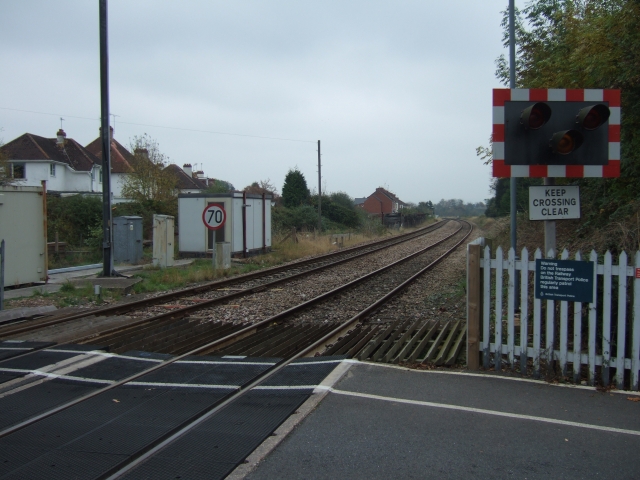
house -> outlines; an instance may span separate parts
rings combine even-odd
[[[181,168],[175,164],[170,164],[165,169],[173,173],[177,179],[177,187],[180,194],[190,194],[201,193],[205,191],[208,185],[208,179],[204,178],[198,178],[197,174],[202,173],[197,171],[195,177],[193,173],[191,164],[184,164],[183,168]]]
[[[133,154],[130,152],[114,138],[114,129],[110,126],[110,151],[111,173],[111,188],[113,203],[117,203],[129,201],[122,196],[122,191],[125,181],[126,176],[133,171]],[[100,165],[102,164],[102,140],[100,136],[88,144],[84,147],[97,158]]]
[[[102,192],[102,178],[100,161],[96,156],[74,140],[66,137],[64,130],[59,129],[55,138],[47,138],[28,133],[22,135],[4,145],[0,149],[8,158],[10,176],[17,180],[17,186],[40,186],[43,180],[47,182],[47,190],[60,193],[97,192]]]
[[[376,188],[375,192],[366,198],[362,206],[368,213],[376,215],[391,214],[399,213],[401,209],[405,207],[406,203],[401,201],[396,195],[381,187]]]

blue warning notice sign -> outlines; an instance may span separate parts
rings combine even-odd
[[[588,303],[593,302],[594,262],[588,261],[556,260],[550,259],[536,259],[535,297],[539,299],[558,300]]]

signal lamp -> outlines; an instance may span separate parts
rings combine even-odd
[[[576,122],[586,130],[593,130],[599,127],[609,119],[610,111],[606,105],[602,104],[598,104],[590,106],[581,109],[576,118]]]
[[[524,127],[526,129],[536,130],[540,128],[549,121],[551,114],[551,109],[545,102],[538,102],[523,110],[521,115],[520,122]]]
[[[583,134],[575,130],[566,130],[564,131],[556,132],[552,137],[550,141],[550,145],[552,152],[557,154],[566,155],[572,152],[581,146],[584,140]]]

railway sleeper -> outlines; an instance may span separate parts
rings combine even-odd
[[[335,327],[334,325],[323,325],[317,326],[311,329],[306,329],[302,326],[300,334],[293,338],[285,344],[278,347],[272,351],[268,352],[268,356],[288,358],[301,348],[305,346],[313,343]]]
[[[180,335],[162,339],[162,345],[157,351],[160,353],[175,353],[176,349],[181,349],[188,345],[194,345],[194,348],[198,346],[206,343],[205,338],[217,339],[235,330],[233,324],[216,324],[209,326],[205,329],[201,327],[193,328],[187,331],[179,332]]]
[[[185,318],[177,320],[157,322],[159,323],[154,325],[149,325],[140,329],[134,329],[123,332],[116,332],[109,334],[96,337],[85,343],[94,343],[97,341],[112,345],[118,345],[138,341],[146,338],[150,340],[156,335],[160,334],[163,332],[182,327],[188,323],[188,319]]]
[[[235,324],[229,323],[227,324],[222,324],[218,327],[212,328],[206,332],[197,336],[197,338],[189,337],[173,345],[170,353],[179,354],[195,349],[199,345],[208,343],[231,334],[236,331],[249,326],[248,323]]]
[[[206,343],[206,338],[213,337],[213,339],[220,337],[221,333],[230,330],[224,325],[211,325],[207,326],[195,325],[188,329],[182,329],[178,331],[172,330],[169,335],[163,335],[162,332],[157,335],[142,341],[143,349],[153,351],[160,353],[174,353],[176,349],[187,343],[199,345]],[[126,347],[120,347],[129,349],[133,346],[129,345]],[[202,335],[206,332],[210,333],[207,335]]]
[[[280,336],[287,326],[283,325],[272,325],[266,329],[259,331],[255,334],[237,342],[226,348],[218,350],[222,355],[236,355],[243,351],[246,351],[273,337]]]

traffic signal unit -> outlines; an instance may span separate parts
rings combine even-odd
[[[620,90],[599,89],[493,89],[493,177],[620,177]]]

